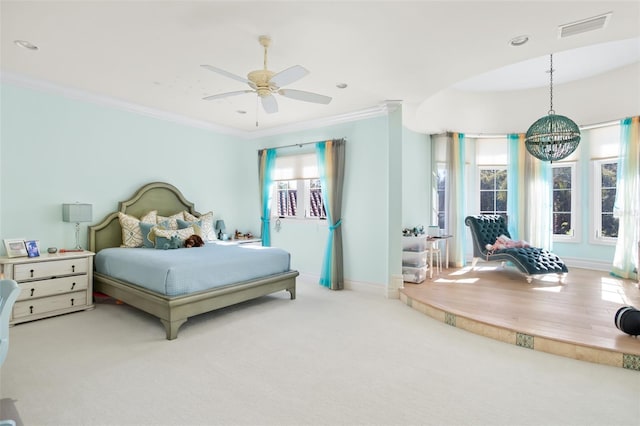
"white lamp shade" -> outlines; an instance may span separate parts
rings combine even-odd
[[[75,203],[73,204],[63,204],[63,221],[66,222],[76,223],[83,222],[90,222],[92,219],[92,204],[85,204]]]

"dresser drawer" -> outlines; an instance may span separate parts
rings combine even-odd
[[[76,259],[69,259],[19,264],[14,266],[14,279],[19,282],[23,281],[61,276],[76,274],[86,274],[88,270],[88,258],[78,258]]]
[[[17,299],[17,301],[66,293],[73,291],[86,290],[88,287],[88,275],[78,275],[76,276],[70,276],[42,281],[35,281],[18,283],[21,290]]]
[[[73,308],[87,305],[87,291],[81,292],[74,292],[43,298],[20,301],[15,303],[13,311],[13,318],[18,319],[24,317],[32,316],[69,308]]]

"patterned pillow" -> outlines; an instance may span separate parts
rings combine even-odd
[[[201,236],[204,241],[213,241],[217,240],[217,238],[214,226],[214,216],[213,211],[208,212],[197,217],[186,211],[183,211],[185,221],[192,222],[200,221],[201,231]]]
[[[155,223],[160,223],[166,221],[170,222],[169,223],[169,229],[176,230],[178,229],[177,219],[184,220],[184,216],[182,211],[167,217],[158,215],[157,218],[157,222]]]
[[[164,230],[169,229],[169,221],[165,221],[158,224],[140,222],[139,224],[141,231],[143,242],[143,247],[148,248],[154,248],[156,240],[155,237],[155,229],[162,229]]]
[[[166,230],[157,228],[154,230],[155,236],[155,249],[163,249],[167,248],[165,245],[169,244],[172,237],[178,237],[181,241],[180,247],[184,247],[184,241],[190,236],[194,234],[194,228],[192,227],[176,230]]]
[[[157,211],[155,210],[147,213],[139,219],[133,216],[120,212],[119,212],[118,216],[122,231],[122,242],[121,247],[143,247],[143,242],[142,233],[139,224],[141,223],[139,222],[156,224],[157,220]]]

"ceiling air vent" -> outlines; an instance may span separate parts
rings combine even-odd
[[[559,26],[559,38],[563,38],[586,32],[587,32],[604,28],[607,24],[613,12],[609,12],[601,15],[570,23]]]

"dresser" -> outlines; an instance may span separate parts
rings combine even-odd
[[[10,324],[15,324],[83,310],[93,309],[93,253],[89,251],[49,254],[43,254],[37,257],[24,257],[16,258],[0,257],[0,276],[17,281],[21,290],[13,309],[10,319]]]

